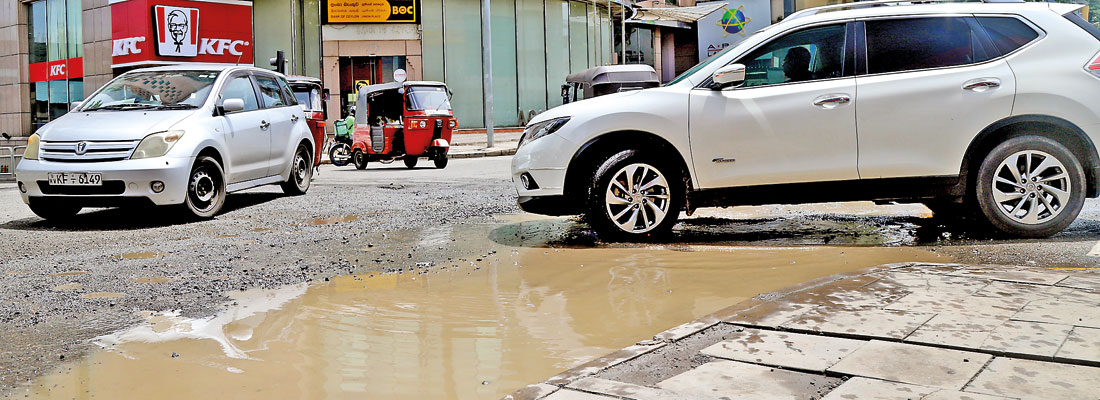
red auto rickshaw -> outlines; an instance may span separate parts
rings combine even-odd
[[[300,106],[304,109],[306,121],[313,135],[315,145],[314,166],[320,165],[325,135],[325,122],[327,115],[325,100],[327,100],[328,94],[320,79],[306,76],[287,76],[287,80]]]
[[[427,81],[398,82],[366,86],[358,91],[355,114],[355,125],[353,133],[352,159],[357,169],[365,169],[369,161],[391,162],[400,158],[408,168],[413,168],[421,156],[432,160],[437,168],[444,168],[447,164],[447,155],[452,132],[458,126],[449,101],[450,92],[444,83]]]

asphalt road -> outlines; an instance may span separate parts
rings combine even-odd
[[[173,216],[173,210],[86,210],[68,223],[48,223],[35,217],[21,202],[13,185],[0,186],[0,349],[0,382],[7,390],[55,365],[58,360],[83,355],[89,338],[124,328],[141,320],[137,313],[144,310],[180,310],[182,315],[196,317],[213,314],[225,304],[227,291],[261,287],[270,288],[352,272],[405,270],[419,271],[452,259],[488,254],[500,245],[605,247],[575,218],[548,219],[524,231],[439,245],[418,243],[408,232],[423,228],[490,220],[494,216],[517,213],[508,176],[509,157],[453,160],[444,171],[427,166],[408,171],[402,164],[373,164],[365,171],[324,166],[306,196],[284,196],[277,187],[258,188],[229,196],[225,211],[213,220],[191,223]],[[757,207],[704,210],[679,225],[666,246],[719,245],[779,246],[796,245],[917,246],[952,256],[958,262],[1030,265],[1045,267],[1100,267],[1100,257],[1089,256],[1100,237],[1100,200],[1089,200],[1079,220],[1063,233],[1041,241],[991,238],[964,223],[928,217],[928,211],[920,205],[878,206],[866,203]]]

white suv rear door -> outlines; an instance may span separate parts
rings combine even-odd
[[[845,44],[854,39],[854,31],[847,30],[845,22],[805,28],[784,34],[750,51],[735,62],[746,65],[748,73],[745,84],[737,88],[714,90],[704,87],[693,89],[689,96],[689,123],[690,145],[700,188],[711,188],[798,182],[858,179],[856,164],[856,97],[851,48]]]
[[[866,44],[865,73],[857,78],[859,162],[859,175],[864,179],[899,177],[958,175],[965,152],[973,138],[987,126],[1011,115],[1015,90],[1015,78],[1011,69],[982,29],[975,18],[966,16],[923,16],[864,20],[866,36],[858,41]]]

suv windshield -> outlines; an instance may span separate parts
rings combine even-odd
[[[446,88],[437,86],[411,86],[406,88],[408,94],[407,107],[407,111],[423,111],[450,110],[451,106],[449,102],[449,97]]]
[[[218,71],[151,71],[147,72],[133,72],[125,74],[112,81],[84,103],[82,111],[141,109],[184,109],[197,108],[205,102],[219,73]]]

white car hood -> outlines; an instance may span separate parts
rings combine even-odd
[[[199,110],[151,110],[71,112],[47,124],[37,131],[43,141],[98,141],[121,140],[139,140],[152,133],[168,130],[179,122]]]
[[[528,125],[533,124],[560,117],[575,117],[579,115],[597,112],[607,112],[607,110],[618,110],[629,105],[622,101],[627,97],[635,95],[645,90],[633,90],[631,91],[614,93],[573,102],[555,107],[540,114],[533,119]]]

